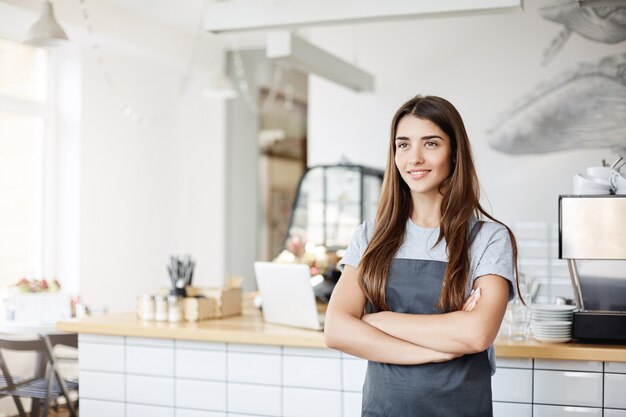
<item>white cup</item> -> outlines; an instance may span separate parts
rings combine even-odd
[[[576,174],[573,179],[573,183],[574,193],[578,195],[606,195],[610,194],[611,188],[611,183],[608,179],[606,180],[586,174]]]
[[[611,175],[611,173],[616,171],[613,168],[609,167],[587,167],[586,171],[587,175],[588,175],[592,177],[598,178],[604,181],[610,181]]]
[[[612,171],[610,178],[610,181],[615,191],[615,195],[626,195],[626,176],[616,171]]]

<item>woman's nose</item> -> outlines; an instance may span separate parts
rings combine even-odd
[[[411,154],[411,156],[409,162],[413,164],[419,164],[423,163],[423,157],[420,149],[417,147]]]

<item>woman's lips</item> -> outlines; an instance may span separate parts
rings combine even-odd
[[[412,170],[408,171],[408,173],[411,177],[413,179],[420,179],[427,175],[432,170]]]

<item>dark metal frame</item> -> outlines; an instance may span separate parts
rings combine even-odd
[[[382,170],[361,165],[348,163],[341,163],[337,164],[324,164],[307,167],[300,179],[296,191],[296,197],[292,203],[290,219],[287,228],[286,235],[283,242],[283,247],[285,247],[290,235],[290,231],[293,225],[295,212],[299,198],[302,185],[309,171],[322,168],[324,170],[323,183],[324,195],[323,230],[324,242],[326,242],[326,206],[327,196],[326,169],[343,168],[351,169],[360,172],[361,176],[360,183],[360,194],[361,198],[360,213],[361,222],[363,221],[364,213],[363,197],[364,187],[364,175],[372,176],[380,178],[382,183],[384,179],[384,171]]]

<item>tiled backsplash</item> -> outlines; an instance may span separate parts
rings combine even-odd
[[[535,279],[540,283],[537,296],[557,296],[567,298],[573,298],[568,268],[566,261],[558,258],[558,224],[553,222],[517,222],[512,224],[512,229],[517,240],[519,253],[518,255],[520,272],[524,274],[530,279]]]

